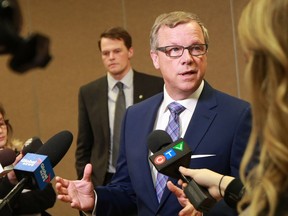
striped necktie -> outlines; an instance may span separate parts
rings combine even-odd
[[[170,110],[170,115],[168,124],[166,128],[166,132],[170,135],[173,141],[175,141],[180,138],[180,130],[179,117],[180,113],[184,111],[185,109],[185,107],[184,107],[178,103],[174,102],[173,102],[168,105],[169,112]],[[164,190],[166,186],[166,181],[167,183],[168,176],[162,174],[158,172],[157,177],[156,184],[155,188],[156,188],[157,197],[159,202],[160,203]]]

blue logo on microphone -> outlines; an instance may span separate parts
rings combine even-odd
[[[168,160],[176,156],[176,153],[172,148],[163,153],[166,159]]]

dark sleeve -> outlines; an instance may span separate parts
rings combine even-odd
[[[246,106],[242,111],[237,124],[237,127],[234,139],[233,138],[233,143],[230,156],[230,164],[231,172],[229,175],[233,176],[237,178],[239,177],[239,173],[241,161],[243,157],[251,131],[251,119],[252,119],[250,106]]]
[[[95,191],[96,191],[97,197],[96,216],[100,215],[103,216],[117,215],[118,216],[126,216],[137,215],[136,196],[133,189],[130,184],[124,185],[127,183],[121,183],[117,184],[117,182],[113,187],[113,181],[112,184],[108,184],[108,186],[98,186]]]
[[[4,177],[0,178],[0,199],[2,199],[12,190],[15,185],[12,185],[9,180],[7,176],[7,175]]]
[[[235,179],[231,181],[231,182],[227,187],[225,191],[224,199],[227,204],[232,208],[236,209],[238,203],[242,197],[245,190],[242,183],[240,179],[236,178]]]
[[[18,199],[13,209],[15,215],[16,214],[28,214],[39,213],[45,211],[45,210],[54,206],[56,199],[56,194],[53,188],[51,183],[50,183],[42,190],[36,189],[38,190],[33,190],[26,192],[20,194]]]
[[[91,151],[93,143],[93,134],[91,126],[90,126],[88,113],[84,100],[83,92],[82,88],[80,88],[78,96],[78,131],[77,144],[75,154],[75,165],[78,179],[81,179],[83,175],[85,164],[90,163]]]

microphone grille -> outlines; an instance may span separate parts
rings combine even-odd
[[[170,136],[166,131],[162,130],[153,130],[148,137],[148,147],[150,150],[150,151],[154,153],[158,151],[162,148],[169,144],[173,143],[173,141]]]
[[[45,143],[43,145],[36,153],[37,154],[47,155],[51,163],[52,167],[55,167],[60,161],[64,156],[70,147],[72,143],[73,139],[73,136],[71,132],[66,130],[65,130],[58,133],[52,137]]]
[[[43,144],[39,137],[33,137],[29,139],[24,143],[24,145],[22,149],[22,154],[25,155],[27,153],[36,153],[40,148]]]
[[[14,162],[16,158],[16,154],[13,150],[9,149],[2,149],[4,150],[0,150],[0,164],[4,167],[10,165]]]

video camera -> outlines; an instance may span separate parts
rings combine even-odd
[[[38,33],[31,33],[28,37],[24,38],[20,36],[20,33],[22,25],[22,16],[20,8],[17,0],[0,0],[0,55],[8,54],[12,56],[8,63],[12,70],[18,73],[23,73],[33,68],[40,67],[45,67],[51,59],[49,52],[49,46],[50,42],[49,38],[45,36]]]

